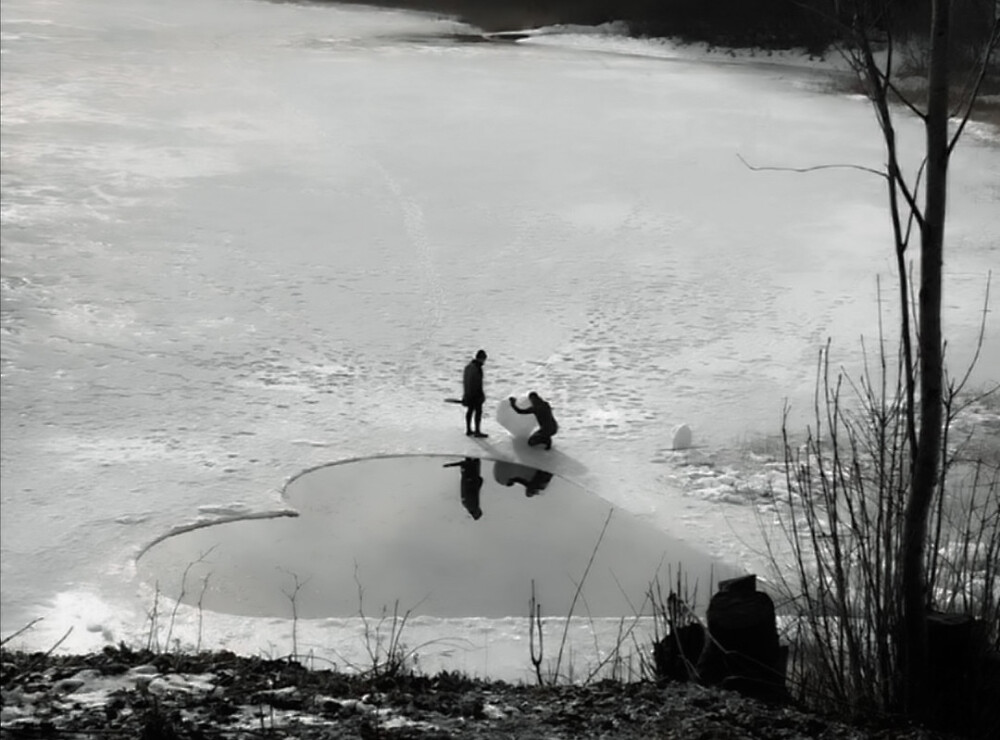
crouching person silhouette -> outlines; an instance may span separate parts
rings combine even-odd
[[[544,445],[546,450],[551,449],[553,436],[558,432],[558,425],[554,417],[550,404],[543,399],[540,395],[532,391],[528,396],[531,406],[526,409],[518,407],[515,396],[509,398],[510,405],[518,414],[533,414],[539,427],[528,439],[528,446]]]

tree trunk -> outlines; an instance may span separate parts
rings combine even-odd
[[[928,518],[939,472],[942,425],[943,355],[941,330],[942,268],[949,154],[948,144],[950,0],[932,0],[930,65],[926,130],[927,162],[924,218],[921,231],[921,264],[918,328],[920,396],[919,414],[920,424],[917,448],[913,454],[910,493],[905,513],[902,573],[904,633],[903,640],[905,709],[912,716],[921,716],[927,697],[927,635],[924,561]]]

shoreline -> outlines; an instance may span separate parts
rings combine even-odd
[[[601,16],[588,20],[585,9],[582,15],[569,8],[564,14],[556,10],[543,11],[529,8],[496,9],[445,0],[335,0],[336,4],[348,7],[363,6],[436,16],[477,29],[479,33],[455,32],[451,39],[465,43],[553,43],[552,39],[576,37],[612,39],[633,48],[579,47],[591,51],[651,56],[649,52],[657,46],[663,46],[669,58],[717,63],[806,70],[827,76],[830,92],[862,95],[862,90],[850,65],[833,44],[820,49],[809,49],[805,46],[765,45],[728,46],[724,37],[716,41],[659,34],[656,30],[648,31],[649,22],[641,18],[626,20]],[[979,124],[966,132],[978,139],[1000,146],[1000,76],[988,73],[984,87],[970,115],[970,123]],[[926,80],[922,74],[909,73],[897,62],[894,76],[899,90],[910,95],[912,100],[919,104],[926,88]],[[965,88],[960,80],[955,82],[956,89],[964,93]],[[994,61],[993,68],[1000,75],[1000,64]],[[882,56],[881,51],[876,48],[876,56]]]
[[[66,656],[0,651],[2,667],[0,737],[14,739],[70,733],[79,738],[115,736],[201,740],[209,738],[258,737],[335,740],[350,738],[394,738],[400,740],[442,740],[459,737],[474,740],[613,738],[620,740],[674,739],[724,737],[730,740],[757,740],[761,738],[847,740],[863,737],[902,740],[945,740],[946,736],[888,717],[859,718],[855,725],[843,717],[809,712],[788,704],[766,704],[725,690],[684,683],[603,681],[585,686],[540,686],[471,679],[453,671],[427,676],[407,672],[358,675],[310,669],[288,661],[236,656],[225,651],[198,654],[156,653],[109,647],[100,653]]]

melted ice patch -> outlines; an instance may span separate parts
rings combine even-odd
[[[401,456],[358,460],[309,470],[290,481],[284,496],[299,516],[279,518],[237,519],[213,526],[193,526],[163,538],[144,552],[137,564],[142,578],[175,599],[216,611],[258,617],[284,617],[292,603],[298,617],[312,619],[351,615],[366,607],[372,614],[398,603],[418,614],[443,617],[472,616],[501,617],[522,612],[533,581],[549,607],[557,613],[568,611],[591,554],[596,554],[593,569],[587,574],[582,596],[594,617],[625,616],[641,609],[650,583],[666,568],[681,563],[688,579],[706,584],[735,571],[666,536],[624,511],[617,511],[596,496],[541,468],[480,457]]]

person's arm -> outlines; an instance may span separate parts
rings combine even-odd
[[[511,407],[519,414],[529,414],[533,413],[533,408],[529,407],[528,409],[522,409],[517,406],[515,397],[511,396],[509,399]]]

